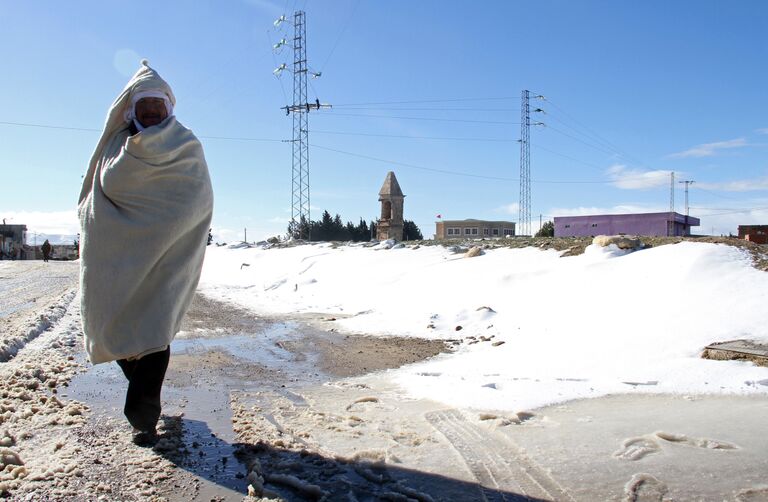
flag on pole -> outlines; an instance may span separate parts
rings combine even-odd
[[[437,214],[436,217],[437,219],[441,219],[441,214]]]

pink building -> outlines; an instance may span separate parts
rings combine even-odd
[[[559,217],[554,217],[555,237],[610,235],[624,234],[629,235],[658,236],[689,236],[691,227],[700,225],[700,219],[673,212],[663,212],[659,213],[622,214],[610,215],[594,215]]]

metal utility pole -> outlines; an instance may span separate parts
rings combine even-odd
[[[683,180],[678,182],[681,183],[685,184],[685,213],[686,217],[689,216],[689,207],[688,200],[689,185],[690,185],[696,182],[693,180]]]
[[[668,236],[675,236],[675,216],[674,218],[675,210],[675,200],[674,202],[675,194],[675,175],[674,171],[670,173],[671,178],[670,183],[670,220],[668,224]]]
[[[295,11],[294,16],[294,31],[293,46],[294,52],[293,71],[293,104],[281,108],[286,111],[286,115],[293,114],[292,157],[292,193],[290,234],[294,237],[309,239],[310,224],[311,220],[310,209],[309,159],[308,126],[308,115],[311,110],[318,110],[322,108],[331,108],[329,104],[321,104],[317,98],[314,103],[307,102],[307,79],[308,67],[306,49],[306,23],[304,11]],[[275,70],[277,76],[281,70],[285,69],[285,64]],[[302,228],[300,223],[307,223],[306,227]],[[312,72],[313,77],[320,74]]]
[[[523,90],[521,97],[521,128],[520,151],[520,182],[519,189],[520,193],[519,200],[519,230],[518,235],[531,235],[531,217],[530,213],[531,207],[530,166],[530,125],[529,90]]]
[[[675,174],[676,173],[672,172],[670,174],[671,178],[670,185],[670,211],[672,214],[675,210]]]

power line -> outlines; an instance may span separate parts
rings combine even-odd
[[[700,215],[700,217],[719,216],[723,215],[747,213],[757,211],[764,211],[768,210],[768,207],[764,207],[760,208],[752,208],[748,209],[731,211],[727,212],[717,213],[706,214]]]
[[[570,115],[563,109],[555,103],[550,100],[544,96],[540,95],[542,99],[546,102],[550,104],[557,109],[564,115],[582,127],[590,134],[599,141],[607,145],[614,151],[618,153],[623,157],[630,160],[632,159],[632,156],[626,154],[616,147],[610,142],[592,130],[584,124],[579,121]],[[641,161],[637,163],[640,165],[644,165],[644,162]]]
[[[70,130],[77,131],[96,132],[100,132],[103,130],[101,129],[83,128],[60,126],[39,124],[27,123],[0,121],[0,125],[6,125],[26,127],[45,128],[49,129]]]
[[[519,125],[519,122],[497,121],[487,121],[463,119],[449,119],[441,118],[419,117],[412,117],[366,114],[350,114],[331,112],[333,113],[319,114],[319,116],[343,116],[358,117],[381,118],[387,118],[405,120],[418,120],[429,121],[450,122],[473,123],[492,124],[515,125],[515,124]]]
[[[335,42],[329,54],[324,62],[320,68],[320,73],[323,72],[327,64],[337,47],[339,43],[350,23],[360,3],[360,0],[357,1],[345,24]]]
[[[102,129],[88,128],[82,128],[63,126],[39,124],[14,122],[0,121],[0,125],[5,125],[40,128],[59,130],[68,130],[88,132],[102,132]],[[285,142],[285,140],[272,138],[242,137],[195,135],[200,139],[226,140],[241,141],[281,142]]]
[[[612,152],[601,147],[585,141],[572,135],[558,129],[549,125],[544,128],[557,132],[557,133],[570,138],[589,147],[597,150],[609,155],[615,155],[615,152]]]
[[[535,147],[536,149],[540,149],[559,156],[587,166],[592,167],[601,171],[605,170],[605,166],[600,166],[584,161],[575,158],[558,152],[542,146],[537,144],[531,143],[531,146]]]
[[[506,142],[510,143],[516,141],[511,139],[489,138],[478,138],[456,137],[421,136],[385,134],[365,133],[344,132],[338,131],[325,131],[312,129],[311,133],[320,134],[345,135],[354,136],[381,137],[393,138],[414,139],[439,140],[464,141],[491,142]]]
[[[367,155],[359,154],[313,144],[310,145],[313,147],[346,155],[378,162],[403,166],[426,171],[452,175],[501,181],[517,181],[511,178],[480,175],[476,174],[428,167],[378,158]]]
[[[461,111],[484,112],[519,112],[520,108],[462,108],[450,107],[438,108],[434,107],[424,108],[402,107],[342,107],[346,110],[367,110],[390,111]]]
[[[516,97],[489,97],[487,98],[456,98],[440,99],[418,100],[388,101],[353,103],[348,103],[336,105],[334,107],[359,106],[375,105],[398,104],[409,104],[432,103],[462,102],[473,101],[487,101],[510,100],[516,100],[520,98]]]
[[[312,147],[334,152],[354,157],[361,158],[378,162],[397,165],[432,172],[457,176],[469,177],[501,181],[519,181],[519,178],[514,178],[483,175],[472,173],[427,167],[408,163],[395,161],[347,151],[311,144]],[[609,181],[587,180],[583,181],[575,180],[540,180],[532,179],[531,183],[548,184],[611,184],[615,181]],[[637,179],[645,179],[644,177]]]
[[[713,191],[706,189],[705,189],[700,186],[694,186],[693,189],[698,190],[705,192],[706,192],[717,197],[733,200],[740,200],[740,198],[719,194]]]
[[[198,138],[203,139],[221,140],[240,141],[265,142],[274,142],[283,143],[289,140],[275,139],[265,138],[243,137],[235,137],[213,136],[197,136]]]
[[[462,176],[508,181],[518,181],[517,178],[498,177],[479,175],[462,172],[431,168],[400,162],[393,161],[316,145],[310,145],[321,149],[381,162],[385,162],[424,170]],[[313,133],[369,136],[380,136],[400,138],[471,141],[506,142],[511,142],[515,140],[508,140],[492,138],[431,137],[396,135],[388,135],[326,131],[320,131],[312,130]],[[69,130],[89,132],[102,132],[102,129],[86,128],[79,128],[64,126],[4,121],[0,121],[0,125],[42,128],[57,130]],[[220,136],[196,135],[200,139],[255,142],[266,142],[283,143],[292,141],[283,139],[235,136]],[[535,183],[552,184],[613,184],[615,180],[606,181],[588,180],[584,181],[574,180],[530,180]],[[579,160],[539,146],[533,145],[556,154],[577,161]],[[621,179],[626,181],[646,179],[646,177],[629,177]],[[704,190],[699,187],[694,187],[700,190]]]

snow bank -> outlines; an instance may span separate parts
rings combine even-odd
[[[22,329],[9,329],[0,334],[0,362],[6,362],[14,356],[31,341],[50,328],[59,321],[66,311],[68,306],[76,294],[77,290],[71,290],[64,294],[41,314]]]
[[[321,312],[335,314],[346,331],[459,340],[458,351],[385,374],[414,396],[439,400],[452,405],[485,409],[519,410],[567,400],[619,392],[730,393],[767,393],[768,369],[741,362],[701,360],[699,355],[705,344],[741,338],[768,342],[768,329],[763,312],[768,298],[768,274],[754,269],[748,256],[732,246],[686,242],[631,253],[614,247],[590,246],[581,256],[562,258],[555,250],[521,249],[493,249],[470,259],[440,246],[395,248],[321,244],[279,249],[226,249],[209,247],[200,287],[202,293],[265,313]]]

